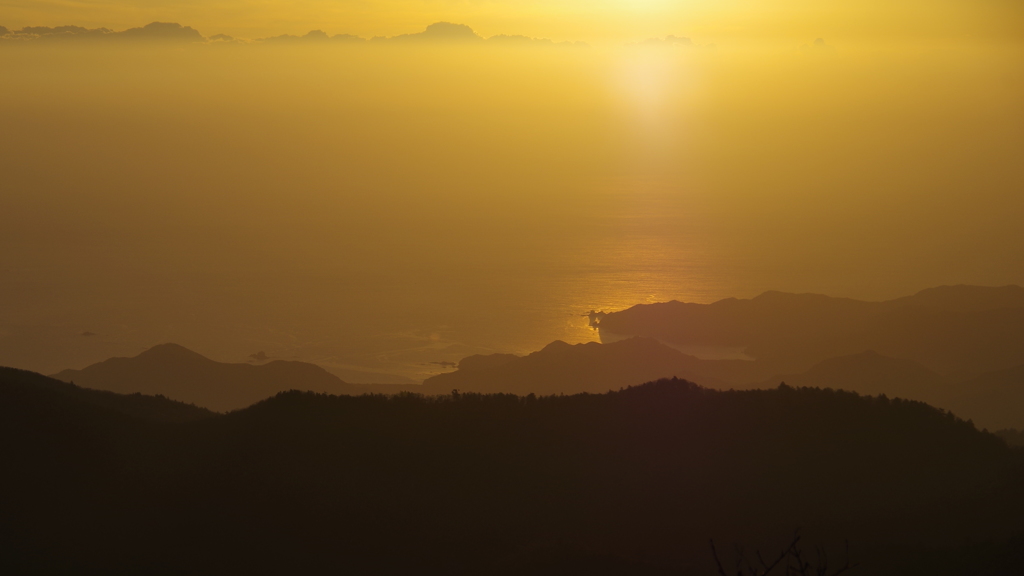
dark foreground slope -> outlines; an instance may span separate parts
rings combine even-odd
[[[609,394],[535,398],[500,395],[336,397],[294,392],[282,394],[245,410],[187,423],[168,424],[133,418],[48,390],[0,385],[0,449],[7,467],[0,488],[0,569],[10,573],[231,573],[712,574],[708,538],[729,549],[734,541],[769,550],[787,540],[795,526],[837,554],[847,538],[861,574],[1004,574],[1020,565],[1018,538],[1024,526],[1021,458],[998,439],[925,405],[807,388],[720,393],[670,379]]]
[[[57,379],[89,388],[125,393],[160,394],[176,400],[195,404],[216,411],[228,411],[243,408],[280,392],[294,389],[333,394],[359,393],[359,389],[345,382],[318,366],[306,362],[275,360],[261,365],[217,362],[178,345],[169,343],[155,346],[132,358],[112,358],[89,366],[80,370],[65,370],[53,376]]]
[[[0,382],[6,398],[12,402],[12,407],[31,397],[54,403],[42,405],[47,408],[53,408],[59,405],[80,406],[89,406],[131,417],[156,422],[188,422],[212,417],[216,414],[202,407],[169,399],[159,395],[154,396],[137,393],[127,394],[120,394],[108,391],[87,389],[53,378],[29,371],[5,367],[0,367]]]

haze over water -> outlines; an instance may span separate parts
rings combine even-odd
[[[831,40],[713,41],[695,37],[692,47],[603,45],[547,48],[215,45],[121,48],[0,47],[0,105],[6,111],[0,156],[3,192],[0,226],[0,363],[50,373],[173,341],[221,361],[245,361],[252,352],[311,361],[330,369],[382,372],[418,380],[471,353],[534,351],[555,339],[577,342],[596,339],[585,313],[671,299],[704,302],[776,289],[878,300],[901,296],[938,284],[1024,284],[1024,106],[1024,52],[1016,41],[903,41]]]

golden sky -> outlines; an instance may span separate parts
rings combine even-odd
[[[710,41],[737,37],[916,38],[977,37],[1019,38],[1023,29],[1024,2],[1015,0],[484,0],[3,0],[0,4],[0,24],[12,29],[30,25],[74,25],[122,29],[160,20],[191,25],[206,36],[222,33],[248,38],[321,29],[331,34],[346,33],[368,37],[416,32],[435,20],[470,24],[480,35],[518,34],[562,40],[578,40],[596,43],[629,41],[672,34]]]
[[[706,302],[773,289],[872,299],[894,298],[940,284],[1024,285],[1024,52],[1020,0],[714,1],[447,0],[335,1],[0,0],[0,26],[74,25],[122,30],[160,20],[248,39],[315,30],[366,37],[414,33],[439,20],[466,23],[483,36],[513,34],[588,42],[593,49],[324,43],[69,43],[5,39],[0,47],[0,363],[52,372],[174,341],[221,360],[244,359],[255,351],[337,367],[420,376],[437,360],[454,361],[476,352],[530,352],[557,338],[576,343],[594,337],[583,313],[671,299]],[[692,37],[695,46],[629,47],[627,43],[670,35]]]

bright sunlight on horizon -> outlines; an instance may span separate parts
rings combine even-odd
[[[779,289],[882,301],[941,284],[1024,284],[1022,143],[1020,3],[997,0],[974,2],[645,1],[345,2],[115,2],[58,4],[13,0],[0,11],[4,119],[1,307],[2,361],[52,373],[171,340],[223,360],[242,361],[255,351],[317,363],[339,374],[418,381],[474,352],[530,352],[556,339],[579,343],[600,338],[585,314],[668,300],[707,302]]]
[[[0,574],[479,576],[1005,576],[1021,572],[1024,522],[1024,0],[0,0],[0,464]]]

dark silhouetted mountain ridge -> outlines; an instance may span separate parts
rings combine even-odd
[[[204,408],[172,400],[162,396],[151,396],[140,394],[118,394],[113,392],[87,389],[32,372],[13,368],[0,367],[0,385],[7,394],[32,394],[60,398],[62,402],[68,402],[97,407],[140,419],[158,422],[188,422],[211,417],[215,414]]]
[[[890,357],[872,350],[825,359],[800,372],[781,373],[776,370],[785,362],[699,359],[676,350],[652,338],[635,337],[606,344],[592,343],[572,345],[557,341],[528,356],[501,354],[469,356],[460,362],[457,370],[427,379],[422,387],[394,388],[436,394],[454,391],[485,393],[546,394],[600,393],[663,377],[679,376],[711,388],[764,389],[773,388],[781,382],[800,387],[818,387],[921,401],[949,410],[988,429],[1024,428],[1024,366],[985,374],[970,380],[956,380],[942,376],[912,360]],[[386,391],[382,386],[365,390]]]
[[[8,472],[0,476],[0,535],[4,544],[0,567],[5,573],[204,574],[340,573],[553,574],[584,570],[592,574],[714,574],[707,546],[708,538],[769,549],[801,526],[810,541],[837,549],[848,539],[853,556],[870,575],[953,574],[991,575],[1012,573],[1020,555],[1015,537],[1024,531],[1024,483],[1021,456],[996,438],[925,404],[825,390],[780,387],[770,390],[719,392],[676,380],[665,380],[612,393],[546,397],[466,394],[431,397],[412,395],[334,396],[288,391],[231,414],[163,426],[90,405],[78,397],[7,394],[0,405],[0,447]]]

